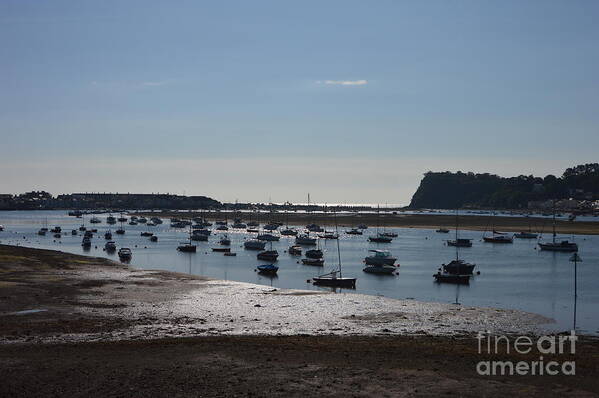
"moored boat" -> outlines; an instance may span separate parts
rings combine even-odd
[[[294,229],[290,228],[288,228],[281,231],[280,230],[280,234],[286,236],[297,236],[298,232]]]
[[[316,238],[311,237],[307,234],[304,234],[296,236],[295,243],[298,245],[316,245]]]
[[[257,254],[257,257],[259,260],[270,261],[272,262],[277,261],[279,255],[277,251],[278,250],[267,250]]]
[[[250,250],[264,250],[266,243],[265,241],[261,241],[254,239],[244,242],[244,248]]]
[[[341,254],[339,240],[337,240],[338,268],[326,274],[321,275],[312,278],[314,285],[337,287],[356,288],[356,278],[343,277],[342,272],[342,267]],[[335,221],[335,231],[338,235],[338,228],[337,224],[336,213],[334,213]]]
[[[188,242],[181,243],[177,248],[178,251],[182,252],[195,253],[197,248],[197,246],[192,244],[192,232],[191,223],[189,226],[189,238]]]
[[[377,264],[375,265],[368,265],[363,268],[363,271],[367,273],[382,274],[392,274],[398,269],[394,266],[383,264]]]
[[[291,255],[300,255],[302,254],[302,250],[301,246],[295,245],[289,247],[288,252]]]
[[[439,271],[439,272],[433,275],[437,283],[443,283],[464,284],[469,284],[470,279],[470,275],[459,275],[451,274]]]
[[[360,229],[354,228],[350,229],[352,230],[346,231],[345,230],[346,234],[353,235],[362,235],[363,233]]]
[[[256,239],[266,241],[279,241],[280,239],[280,237],[272,234],[266,233],[262,233],[264,234],[259,234],[256,238]]]
[[[474,269],[476,265],[471,263],[468,263],[463,260],[457,258],[446,264],[442,264],[442,270],[447,273],[457,275],[472,275]]]
[[[342,277],[339,271],[331,271],[330,273],[317,276],[313,278],[313,284],[316,285],[336,287],[340,287],[353,288],[355,289],[356,285],[356,278],[352,278]]]
[[[559,242],[556,239],[557,236],[556,231],[556,226],[555,224],[556,218],[555,209],[553,212],[552,238],[552,242],[538,242],[539,247],[542,251],[565,252],[578,252],[578,247],[577,243],[568,241],[569,240],[563,240]]]
[[[522,232],[515,233],[514,236],[515,238],[524,239],[536,239],[538,236],[538,234],[530,232],[520,231]]]
[[[394,266],[397,259],[391,255],[390,251],[386,250],[368,250],[374,255],[365,257],[364,262],[368,265],[387,265]]]
[[[324,259],[322,258],[303,258],[305,259],[301,259],[301,260],[304,265],[317,266],[324,266]]]
[[[547,251],[566,252],[578,252],[578,247],[577,243],[571,242],[564,240],[560,242],[554,242],[540,243],[538,244],[541,250]]]
[[[266,274],[276,274],[279,268],[277,265],[273,264],[264,264],[262,265],[258,265],[256,269],[259,273]]]
[[[511,237],[501,233],[496,233],[495,230],[493,236],[483,236],[483,241],[489,243],[494,243],[509,244],[513,243],[513,237]]]
[[[122,248],[118,250],[118,255],[121,260],[128,260],[132,258],[132,253],[131,249],[127,248]]]
[[[380,234],[378,234],[374,236],[371,236],[367,239],[371,242],[380,243],[388,243],[392,242],[392,238],[387,236],[385,236],[379,233]]]
[[[307,250],[305,254],[307,258],[322,258],[324,255],[323,251],[319,249],[314,249],[310,250]]]

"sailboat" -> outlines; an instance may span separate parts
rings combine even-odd
[[[310,232],[324,232],[324,229],[319,225],[313,222],[314,217],[313,216],[312,210],[310,208],[310,195],[308,192],[308,201],[307,208],[308,208],[310,224],[306,225],[306,229]]]
[[[48,226],[47,219],[46,217],[43,225],[45,225],[38,231],[38,235],[43,236],[45,236],[48,230]]]
[[[307,258],[316,259],[323,258],[324,253],[322,249],[320,247],[320,240],[317,240],[317,248],[315,249],[307,250],[305,254]]]
[[[521,231],[515,234],[514,235],[515,238],[526,239],[536,239],[538,236],[538,234],[532,232],[531,227],[531,221],[529,216],[529,227],[527,232],[525,231]]]
[[[195,253],[196,251],[197,246],[192,244],[192,228],[190,223],[189,230],[189,242],[181,243],[177,248],[178,251],[185,252],[191,252]]]
[[[497,232],[494,228],[494,224],[491,226],[493,227],[492,232],[492,236],[486,236],[486,230],[483,234],[483,241],[489,243],[498,243],[509,244],[513,243],[513,237],[507,235],[503,233]]]
[[[461,247],[472,247],[472,243],[471,239],[459,238],[458,235],[458,222],[459,220],[458,209],[456,209],[456,220],[455,235],[455,239],[453,240],[448,240],[447,243],[448,246]]]
[[[313,284],[317,285],[339,287],[355,288],[356,284],[356,278],[343,277],[342,272],[342,266],[339,240],[337,240],[338,264],[338,269],[334,270],[329,273],[317,276],[313,278]],[[337,222],[336,213],[334,213],[335,221],[335,231],[338,235],[338,227]]]
[[[82,223],[80,227],[79,226],[79,231],[86,231],[85,223],[85,219],[83,214],[82,219]]]
[[[392,238],[391,236],[387,236],[383,233],[379,233],[379,208],[377,208],[377,228],[376,230],[377,232],[375,236],[371,236],[367,239],[371,242],[382,243],[388,243],[392,242]]]
[[[567,240],[563,240],[560,242],[556,241],[556,227],[555,223],[556,221],[555,206],[553,212],[553,222],[552,229],[553,227],[552,237],[552,242],[543,243],[539,242],[538,244],[541,250],[547,251],[566,252],[578,252],[578,245],[574,242],[570,242]]]
[[[436,282],[441,283],[469,284],[470,278],[476,265],[472,263],[468,263],[463,260],[459,259],[459,246],[456,246],[456,258],[447,264],[443,264],[437,273],[433,275]]]
[[[289,202],[288,204],[285,211],[286,221],[286,228],[280,232],[281,235],[286,236],[297,236],[298,233],[297,230],[293,229],[294,228],[289,228],[289,224],[288,220],[289,220],[288,214],[288,210]]]
[[[272,245],[272,240],[270,243],[270,249],[265,251],[259,252],[257,255],[257,259],[272,262],[277,261],[279,255],[277,250],[273,250]]]
[[[123,222],[127,220],[126,218],[122,216],[122,212],[121,214],[121,218],[120,216],[119,219],[118,219],[120,223],[120,228],[115,231],[115,233],[121,235],[125,234],[125,231],[123,227]]]

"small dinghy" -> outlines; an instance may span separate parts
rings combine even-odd
[[[229,248],[223,248],[220,247],[216,248],[212,248],[212,251],[215,252],[230,252],[231,249]]]
[[[238,253],[232,252],[224,252],[224,256],[236,256],[237,254]]]

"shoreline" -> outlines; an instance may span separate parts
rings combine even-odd
[[[580,336],[575,355],[543,355],[546,361],[576,360],[576,376],[556,375],[548,379],[544,376],[486,376],[476,373],[477,363],[482,360],[536,361],[540,352],[521,355],[513,353],[480,355],[475,332],[488,329],[515,339],[517,335],[540,336],[547,318],[525,312],[390,299],[353,293],[337,293],[276,289],[271,287],[212,279],[172,272],[140,270],[102,258],[87,257],[57,251],[0,245],[0,358],[1,396],[45,397],[50,395],[114,397],[129,396],[267,396],[286,397],[325,396],[397,397],[456,395],[468,397],[491,396],[561,397],[565,395],[590,396],[599,392],[599,337]]]
[[[3,277],[0,287],[7,299],[0,303],[0,315],[4,322],[0,326],[0,344],[31,341],[50,342],[103,341],[211,335],[411,335],[420,334],[442,336],[470,335],[486,328],[507,334],[522,333],[535,335],[551,329],[551,320],[540,315],[517,310],[462,306],[451,304],[402,300],[356,293],[338,293],[282,289],[248,283],[222,280],[158,270],[140,270],[102,258],[87,257],[56,251],[0,245],[0,270]],[[39,328],[28,335],[22,335],[22,319],[33,319]]]
[[[340,228],[351,228],[363,223],[372,228],[377,226],[384,227],[434,229],[442,227],[454,230],[456,223],[456,216],[450,215],[399,214],[379,214],[337,215],[337,223]],[[535,232],[550,236],[552,229],[552,219],[529,217],[516,217],[473,215],[464,215],[459,217],[459,226],[460,230],[482,231],[495,229],[505,232],[515,232],[528,231],[529,227]],[[330,227],[335,225],[335,218],[333,214],[277,213],[270,215],[266,213],[256,213],[251,216],[242,213],[243,222],[256,221],[262,224],[272,222],[288,223],[292,225],[304,225],[312,223]],[[556,220],[556,232],[561,234],[592,235],[599,235],[599,222],[585,221],[574,221]],[[184,219],[203,217],[210,221],[225,220],[225,217],[233,217],[233,215],[219,212],[141,212],[129,214],[142,215],[148,217],[157,216],[163,218],[174,217]]]

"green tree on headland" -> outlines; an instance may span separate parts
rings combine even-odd
[[[410,208],[460,208],[464,207],[489,208],[526,208],[529,201],[555,199],[564,199],[572,197],[599,198],[599,163],[591,163],[568,168],[561,177],[549,175],[544,178],[523,175],[506,178],[487,173],[477,174],[470,172],[426,172],[410,203]]]

